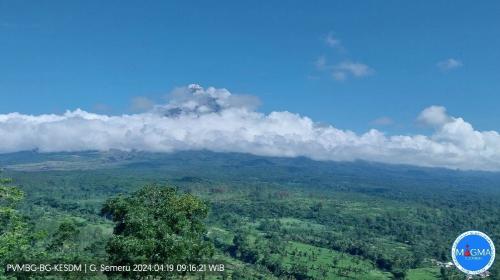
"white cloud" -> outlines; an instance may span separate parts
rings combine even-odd
[[[431,135],[386,135],[374,129],[362,134],[316,123],[309,118],[285,111],[266,114],[255,111],[256,98],[233,95],[226,89],[204,88],[196,85],[175,89],[168,104],[155,106],[152,110],[143,113],[113,116],[89,113],[81,110],[69,111],[61,115],[28,115],[16,113],[0,114],[0,153],[37,149],[42,152],[119,149],[161,152],[204,149],[222,152],[242,152],[268,156],[304,156],[318,160],[354,160],[359,159],[372,161],[467,169],[500,170],[500,134],[495,131],[478,131],[461,118],[449,116],[443,107],[429,107],[422,112],[418,119],[422,122],[434,126],[435,132]]]
[[[332,77],[333,78],[338,81],[343,81],[350,77],[356,77],[358,78],[368,76],[374,73],[373,69],[367,65],[359,62],[344,61],[337,64],[329,64],[327,60],[326,56],[321,56],[316,59],[315,64],[316,68],[318,71],[331,73]]]
[[[348,61],[345,61],[333,66],[332,67],[333,71],[332,74],[333,78],[337,80],[345,80],[348,76],[359,77],[364,77],[370,75],[374,72],[368,65],[361,63],[352,62]]]
[[[453,120],[452,119],[452,118],[447,115],[446,108],[441,106],[430,106],[422,111],[418,117],[417,120],[423,124],[438,127],[442,126],[447,123]]]
[[[459,60],[452,58],[450,58],[439,62],[436,64],[439,69],[443,71],[448,71],[454,69],[459,68],[463,66],[463,63]]]
[[[331,74],[332,78],[338,81],[343,81],[351,77],[364,77],[370,75],[374,73],[373,69],[367,65],[359,62],[353,62],[346,60],[336,64],[328,63],[326,56],[323,55],[317,58],[314,64],[317,70]],[[345,53],[345,50],[340,40],[336,37],[335,37],[333,32],[329,32],[324,38],[325,44],[330,47],[335,49],[341,53]]]
[[[342,45],[340,39],[339,39],[335,37],[333,32],[329,32],[325,38],[325,42],[327,46],[334,48],[336,48],[340,50],[342,50]]]

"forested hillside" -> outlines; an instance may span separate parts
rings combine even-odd
[[[440,262],[449,262],[452,242],[462,232],[473,229],[485,232],[495,241],[500,240],[500,177],[498,173],[472,172],[378,164],[366,162],[318,162],[303,158],[270,158],[247,155],[204,152],[187,152],[168,154],[111,151],[107,152],[63,153],[48,154],[29,152],[0,155],[2,186],[2,222],[0,256],[2,264],[16,262],[39,262],[44,259],[54,263],[168,263],[224,264],[224,272],[184,273],[187,278],[227,279],[466,279],[454,268],[441,267]],[[143,273],[95,273],[90,276],[97,279],[134,277]],[[89,275],[68,272],[52,274],[58,277],[88,279]],[[492,279],[500,277],[500,268],[498,260],[490,271]],[[158,276],[179,278],[182,274],[152,273]],[[9,273],[12,278],[24,275]]]

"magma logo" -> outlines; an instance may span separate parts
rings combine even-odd
[[[469,231],[460,235],[455,241],[452,248],[452,258],[455,266],[463,272],[472,275],[480,274],[488,270],[493,264],[495,257],[495,248],[491,239],[484,233],[477,231]]]

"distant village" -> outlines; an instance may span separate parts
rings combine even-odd
[[[441,262],[434,259],[431,259],[431,262],[441,268],[449,269],[455,266],[452,262]],[[486,271],[482,273],[477,275],[480,278],[486,278],[490,276],[490,272],[488,271]],[[473,276],[471,275],[466,278],[468,279],[473,279]]]

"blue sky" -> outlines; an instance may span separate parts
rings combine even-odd
[[[228,89],[232,92],[255,95],[261,99],[263,112],[286,110],[308,116],[316,121],[330,123],[339,128],[361,132],[373,127],[392,133],[412,133],[421,130],[414,122],[420,111],[431,105],[444,105],[451,115],[465,118],[479,130],[500,130],[500,70],[500,3],[496,1],[404,1],[314,1],[259,1],[65,1],[0,1],[0,114],[18,111],[26,114],[57,113],[76,108],[113,114],[130,112],[130,102],[135,97],[142,96],[158,102],[174,87],[194,83]],[[364,65],[369,69],[354,76],[345,63]],[[381,126],[372,123],[382,117],[393,119],[394,124]],[[316,65],[320,57],[326,58],[326,68]],[[341,71],[346,78],[338,81],[333,74]]]

